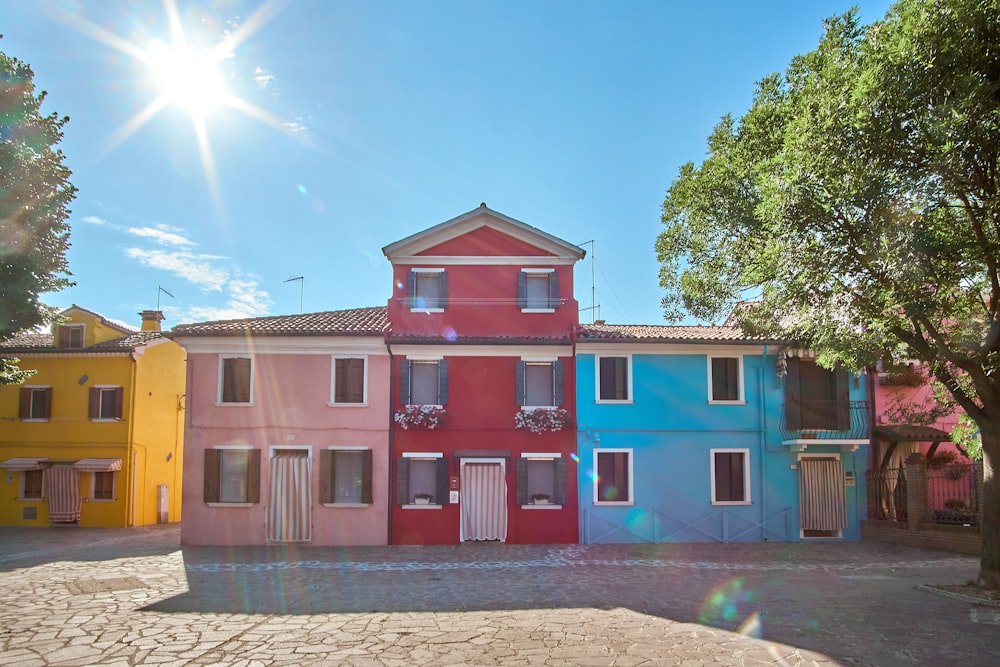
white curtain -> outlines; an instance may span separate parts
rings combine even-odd
[[[803,530],[834,531],[846,528],[846,496],[843,469],[840,459],[803,458],[799,460],[800,505],[801,526]]]
[[[462,466],[461,493],[461,511],[464,540],[494,540],[505,541],[507,533],[507,489],[502,465],[498,463],[467,463]]]
[[[49,521],[57,523],[71,523],[79,520],[81,515],[82,499],[80,491],[80,475],[73,465],[55,465],[47,470],[47,490],[49,509]]]
[[[270,500],[267,511],[266,525],[267,540],[278,542],[311,542],[311,497],[310,460],[306,451],[277,452],[271,460],[270,481]]]

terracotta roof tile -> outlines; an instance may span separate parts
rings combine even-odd
[[[577,340],[589,342],[621,342],[625,341],[652,342],[767,342],[762,338],[754,338],[745,336],[740,329],[733,327],[709,325],[703,326],[645,325],[628,325],[584,324]]]
[[[386,307],[382,306],[303,314],[287,315],[181,324],[174,326],[168,335],[172,337],[197,336],[240,336],[248,334],[260,336],[305,336],[330,335],[381,336],[387,324]]]
[[[64,348],[54,347],[53,335],[44,333],[29,333],[21,334],[9,340],[0,342],[0,348],[9,354],[24,353],[35,353],[82,354],[108,352],[127,352],[157,339],[166,338],[162,332],[133,332],[128,335],[104,341],[85,348]]]
[[[49,333],[21,333],[8,340],[0,341],[0,348],[5,349],[13,349],[44,348],[53,346],[53,336]]]
[[[543,345],[570,345],[572,341],[570,334],[545,336],[537,335],[502,335],[462,336],[458,335],[448,336],[432,333],[396,332],[390,332],[389,337],[390,343],[403,344],[439,344],[462,345],[505,345],[520,344]]]

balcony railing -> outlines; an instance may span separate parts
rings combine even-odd
[[[787,399],[783,407],[780,429],[783,441],[844,440],[867,440],[869,436],[869,415],[868,402],[863,400],[851,401],[813,400]]]

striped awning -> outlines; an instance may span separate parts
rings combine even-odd
[[[0,468],[10,471],[20,471],[39,470],[43,468],[43,464],[47,462],[48,458],[11,458],[0,463]]]
[[[122,459],[118,458],[87,458],[80,460],[73,464],[78,471],[87,472],[105,472],[120,471],[122,468]]]

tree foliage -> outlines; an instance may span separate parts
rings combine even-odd
[[[57,311],[38,300],[41,294],[57,291],[71,285],[66,255],[69,244],[68,206],[77,191],[69,181],[71,172],[63,163],[63,153],[54,147],[61,141],[68,117],[59,118],[56,114],[42,115],[41,107],[46,95],[44,91],[36,95],[31,67],[0,51],[0,340],[6,340],[19,333],[53,322]],[[0,359],[0,384],[23,381],[25,374],[17,369],[15,359]]]
[[[841,362],[858,370],[886,355],[921,360],[973,420],[981,433],[987,481],[982,577],[1000,586],[1000,491],[992,473],[1000,461],[1000,279],[1000,195],[998,191],[1000,136],[1000,25],[998,0],[899,0],[881,21],[862,27],[855,11],[829,19],[817,49],[793,59],[786,71],[759,81],[750,109],[740,118],[724,117],[708,140],[708,156],[701,165],[686,164],[670,187],[663,208],[664,229],[656,242],[665,316],[674,320],[686,312],[703,319],[716,319],[732,311],[744,331],[780,337],[823,352],[823,363]]]

